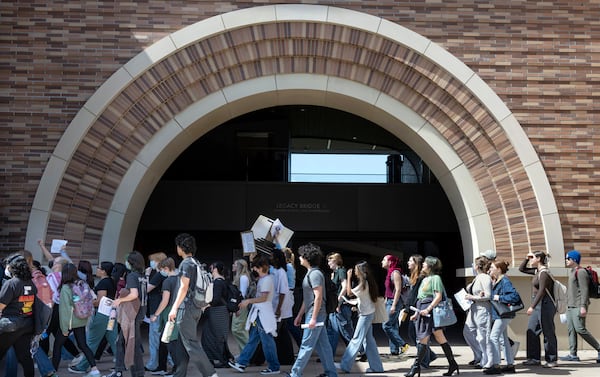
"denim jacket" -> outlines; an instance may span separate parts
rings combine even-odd
[[[492,299],[494,299],[494,296],[499,295],[499,301],[503,303],[511,304],[516,303],[520,300],[520,296],[518,292],[514,287],[508,277],[503,276],[500,280],[494,283],[492,291]],[[492,320],[500,319],[499,313],[492,307]],[[508,316],[511,318],[515,318],[515,312]]]

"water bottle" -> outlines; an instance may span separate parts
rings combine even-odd
[[[113,330],[115,326],[117,313],[116,308],[112,308],[110,312],[109,320],[107,324],[107,331],[111,331]]]

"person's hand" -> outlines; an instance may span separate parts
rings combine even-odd
[[[586,317],[587,313],[587,309],[585,307],[581,307],[580,310],[580,317]]]
[[[40,239],[37,241],[38,245],[42,246],[43,245],[43,241]]]
[[[396,308],[393,304],[390,308],[390,315],[395,313],[396,312]]]
[[[410,318],[411,321],[415,321],[417,318],[417,314],[415,311],[415,315],[414,313]]]
[[[116,308],[120,305],[121,300],[120,299],[116,299],[114,300],[113,301],[111,307]]]
[[[150,320],[151,322],[155,322],[157,320],[157,316],[153,314],[153,315],[150,316]]]
[[[534,311],[535,310],[531,307],[530,306],[527,310],[527,315],[531,315]]]
[[[176,318],[177,312],[178,311],[174,308],[172,308],[168,315],[168,320],[172,322],[174,322]]]
[[[294,320],[294,326],[299,327],[301,324],[302,316],[298,315]]]
[[[246,299],[245,299],[241,301],[239,305],[240,308],[246,308],[249,304],[248,300]]]
[[[314,315],[309,322],[308,324],[308,328],[313,329],[316,327],[316,318]]]

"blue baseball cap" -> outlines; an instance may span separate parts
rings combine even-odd
[[[580,264],[581,257],[580,253],[576,250],[571,250],[566,254],[566,258],[572,260],[578,264]]]

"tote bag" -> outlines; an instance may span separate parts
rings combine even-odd
[[[457,318],[454,311],[452,302],[447,296],[445,290],[443,293],[443,298],[441,302],[433,308],[432,312],[433,316],[434,327],[438,328],[450,326],[457,322]]]
[[[524,309],[524,305],[520,297],[518,302],[514,304],[510,304],[504,303],[498,301],[492,300],[491,303],[494,308],[499,314],[500,318],[505,318],[510,317],[510,314],[514,313],[520,310]]]
[[[374,314],[373,323],[383,323],[388,321],[389,317],[386,308],[386,301],[384,297],[378,297],[376,304],[375,302],[375,307],[376,309]]]

